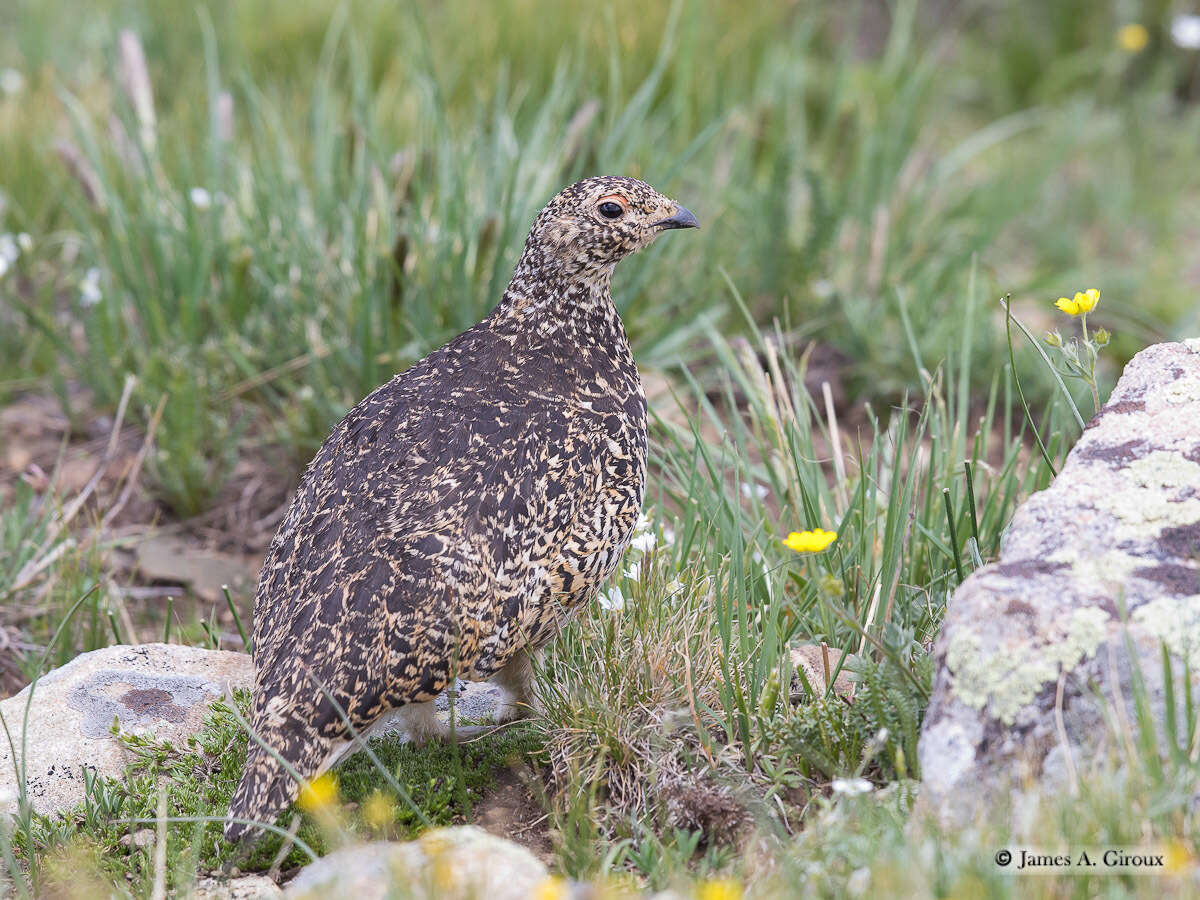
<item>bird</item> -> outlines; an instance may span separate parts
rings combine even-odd
[[[573,183],[554,196],[535,219],[506,291],[486,318],[371,392],[341,420],[307,467],[264,560],[254,602],[253,659],[255,672],[246,765],[231,800],[224,834],[233,843],[259,834],[297,798],[301,785],[327,771],[363,737],[400,723],[416,741],[446,736],[432,703],[457,677],[499,686],[497,724],[529,714],[533,657],[590,598],[617,566],[641,513],[647,469],[647,407],[639,373],[609,287],[615,265],[666,231],[698,227],[695,215],[640,179],[600,175]]]

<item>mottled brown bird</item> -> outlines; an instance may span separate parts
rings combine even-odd
[[[613,266],[666,230],[697,226],[694,215],[643,182],[625,177],[596,177],[577,182],[553,198],[534,223],[507,291],[484,320],[370,394],[343,419],[311,462],[266,557],[255,601],[253,729],[304,779],[324,771],[350,748],[350,733],[322,685],[364,733],[397,715],[418,739],[441,733],[431,702],[458,676],[473,680],[491,679],[503,689],[497,719],[517,718],[527,706],[532,652],[548,641],[614,570],[635,526],[644,494],[647,438],[645,397],[625,332],[610,295]],[[230,818],[272,822],[298,794],[298,782],[276,759],[252,740],[243,777],[231,801]],[[247,835],[249,827],[230,821],[224,832],[231,841]]]

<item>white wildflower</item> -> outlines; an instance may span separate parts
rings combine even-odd
[[[639,579],[641,574],[641,566],[639,562],[634,562],[628,567],[624,573],[624,577],[635,581]]]
[[[651,519],[643,512],[639,512],[638,518],[634,531],[639,533],[649,530],[653,523]]]
[[[22,73],[18,70],[11,68],[0,69],[0,93],[11,96],[19,93],[24,89],[25,79]]]
[[[189,192],[189,197],[193,206],[199,210],[206,210],[210,208],[212,204],[212,197],[209,191],[202,187],[192,187]]]
[[[647,553],[654,548],[657,542],[657,538],[655,534],[651,532],[636,533],[630,542],[630,548],[642,553]]]
[[[14,236],[8,233],[0,234],[0,259],[3,259],[10,264],[14,263],[20,254],[20,249]]]
[[[664,546],[671,546],[675,540],[675,532],[670,528],[668,527],[663,529],[662,541]]]
[[[824,300],[832,297],[836,290],[836,287],[833,282],[827,279],[817,279],[811,285],[811,289],[814,296],[818,299]]]
[[[665,590],[668,595],[673,595],[683,590],[685,587],[684,583],[678,579],[673,579],[665,585]]]
[[[625,605],[625,597],[619,587],[614,585],[606,592],[602,592],[599,596],[599,602],[602,609],[612,612],[618,612],[624,609]]]
[[[1171,29],[1171,39],[1180,48],[1192,50],[1200,49],[1200,15],[1178,15],[1172,20]]]
[[[748,499],[755,498],[753,499],[764,500],[769,494],[769,488],[764,485],[756,483],[743,483],[741,486],[741,494]]]
[[[87,307],[96,306],[103,298],[99,287],[100,269],[94,268],[89,268],[80,284],[80,301],[83,306]]]
[[[845,779],[839,778],[833,780],[832,789],[835,794],[841,794],[849,796],[856,796],[870,793],[873,789],[873,785],[865,779],[859,778]]]
[[[31,236],[28,233],[22,232],[16,235],[16,242],[20,250],[25,253],[29,253],[32,249],[33,243]]]
[[[18,259],[21,253],[21,249],[17,240],[11,233],[0,234],[0,277],[3,277]]]

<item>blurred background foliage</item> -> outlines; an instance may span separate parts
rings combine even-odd
[[[561,185],[587,174],[619,172],[644,178],[693,208],[705,226],[698,235],[661,245],[622,266],[614,290],[643,366],[668,371],[686,363],[704,382],[714,356],[705,328],[745,329],[732,301],[735,290],[759,326],[779,320],[786,340],[831,347],[851,399],[893,403],[962,347],[963,308],[972,289],[986,309],[971,337],[972,384],[983,392],[1007,358],[998,298],[1008,291],[1036,331],[1054,324],[1049,300],[1091,285],[1105,289],[1097,322],[1115,333],[1115,364],[1151,341],[1197,333],[1200,235],[1196,52],[1173,45],[1168,34],[1173,3],[1081,2],[640,3],[623,0],[583,7],[526,1],[420,3],[253,0],[238,3],[12,0],[0,12],[0,69],[19,74],[0,97],[0,231],[31,234],[33,247],[0,284],[0,396],[35,383],[79,381],[111,408],[129,372],[140,378],[134,406],[144,416],[169,395],[151,468],[161,497],[178,513],[194,514],[210,503],[248,440],[282,447],[297,463],[308,459],[335,420],[364,393],[485,314],[501,293],[532,216]],[[132,30],[143,43],[155,118],[138,117],[119,34]],[[1045,401],[1051,385],[1030,361],[1032,394]],[[1134,42],[1122,28],[1134,22],[1144,30]]]

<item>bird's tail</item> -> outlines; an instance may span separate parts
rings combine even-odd
[[[300,786],[295,777],[276,756],[251,740],[244,771],[232,798],[224,831],[227,842],[238,842],[258,833],[261,829],[247,822],[274,823],[278,816],[298,797]],[[303,741],[268,742],[275,746],[301,778],[311,778],[316,774],[329,750],[329,741],[306,729]]]

